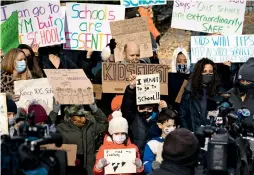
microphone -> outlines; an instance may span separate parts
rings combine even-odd
[[[56,148],[57,147],[61,147],[63,143],[63,140],[61,134],[52,134],[50,135],[45,137],[37,140],[31,141],[30,146],[31,144],[31,151],[34,151],[36,146],[38,146],[46,144],[50,144],[55,143]]]

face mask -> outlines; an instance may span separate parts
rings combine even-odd
[[[176,65],[176,69],[178,73],[183,73],[183,74],[187,72],[187,64],[183,64],[177,63]]]
[[[239,89],[241,93],[245,93],[245,95],[248,91],[250,89],[254,88],[254,84],[253,83],[247,84],[238,83],[240,84]]]
[[[151,116],[153,112],[149,112],[145,111],[147,112],[139,112],[139,114],[142,118],[147,119],[150,117],[151,117]]]
[[[8,118],[8,122],[10,126],[13,125],[14,125],[15,119],[16,118]]]
[[[126,139],[126,135],[114,135],[113,133],[113,141],[118,144],[122,144]]]
[[[25,60],[21,60],[23,61],[16,61],[16,69],[18,73],[21,73],[25,71],[26,69],[26,64]]]
[[[202,83],[205,84],[209,84],[211,82],[213,78],[213,74],[206,74],[202,75]]]
[[[165,128],[163,132],[166,134],[164,135],[167,135],[171,132],[175,130],[175,127],[167,127],[169,128]]]

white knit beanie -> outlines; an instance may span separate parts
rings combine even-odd
[[[122,117],[122,113],[120,111],[116,111],[112,113],[113,119],[109,122],[109,126],[108,131],[110,135],[115,134],[113,133],[118,133],[123,132],[127,134],[128,134],[128,123],[126,119]]]
[[[106,46],[102,51],[101,53],[102,61],[104,61],[104,62],[108,61],[109,57],[110,59],[111,52],[109,46]]]

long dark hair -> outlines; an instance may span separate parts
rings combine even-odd
[[[197,62],[194,68],[194,70],[190,78],[191,82],[192,82],[191,87],[192,94],[197,98],[200,99],[203,93],[202,91],[203,87],[202,82],[202,73],[204,69],[205,65],[209,64],[213,66],[213,75],[214,75],[212,80],[211,83],[208,84],[207,89],[207,93],[208,97],[212,97],[216,96],[216,95],[219,90],[220,85],[220,81],[219,77],[215,63],[211,60],[207,58],[203,58]]]

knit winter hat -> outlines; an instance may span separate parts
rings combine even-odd
[[[253,77],[254,71],[254,57],[249,58],[241,67],[240,67],[238,75],[238,79],[241,80],[245,80],[249,81],[254,82],[254,75]]]
[[[41,105],[37,104],[31,104],[28,108],[28,113],[32,113],[30,112],[34,111],[34,123],[36,124],[41,122],[45,122],[48,121],[48,116],[46,111],[45,110]]]
[[[126,119],[122,117],[122,113],[120,111],[116,111],[112,113],[113,119],[109,122],[109,126],[108,131],[110,135],[114,134],[115,133],[123,132],[127,134],[128,134],[128,123]]]
[[[167,135],[164,142],[162,156],[165,161],[169,161],[179,165],[182,165],[188,167],[192,167],[196,165],[198,159],[199,143],[199,142],[195,135],[188,130],[183,128],[181,128],[174,131],[173,131]]]
[[[7,112],[12,112],[16,114],[17,112],[17,108],[16,104],[13,100],[6,98],[7,110]]]
[[[119,95],[117,96],[112,99],[111,106],[112,111],[115,111],[121,108],[122,103],[123,99],[123,95]]]

